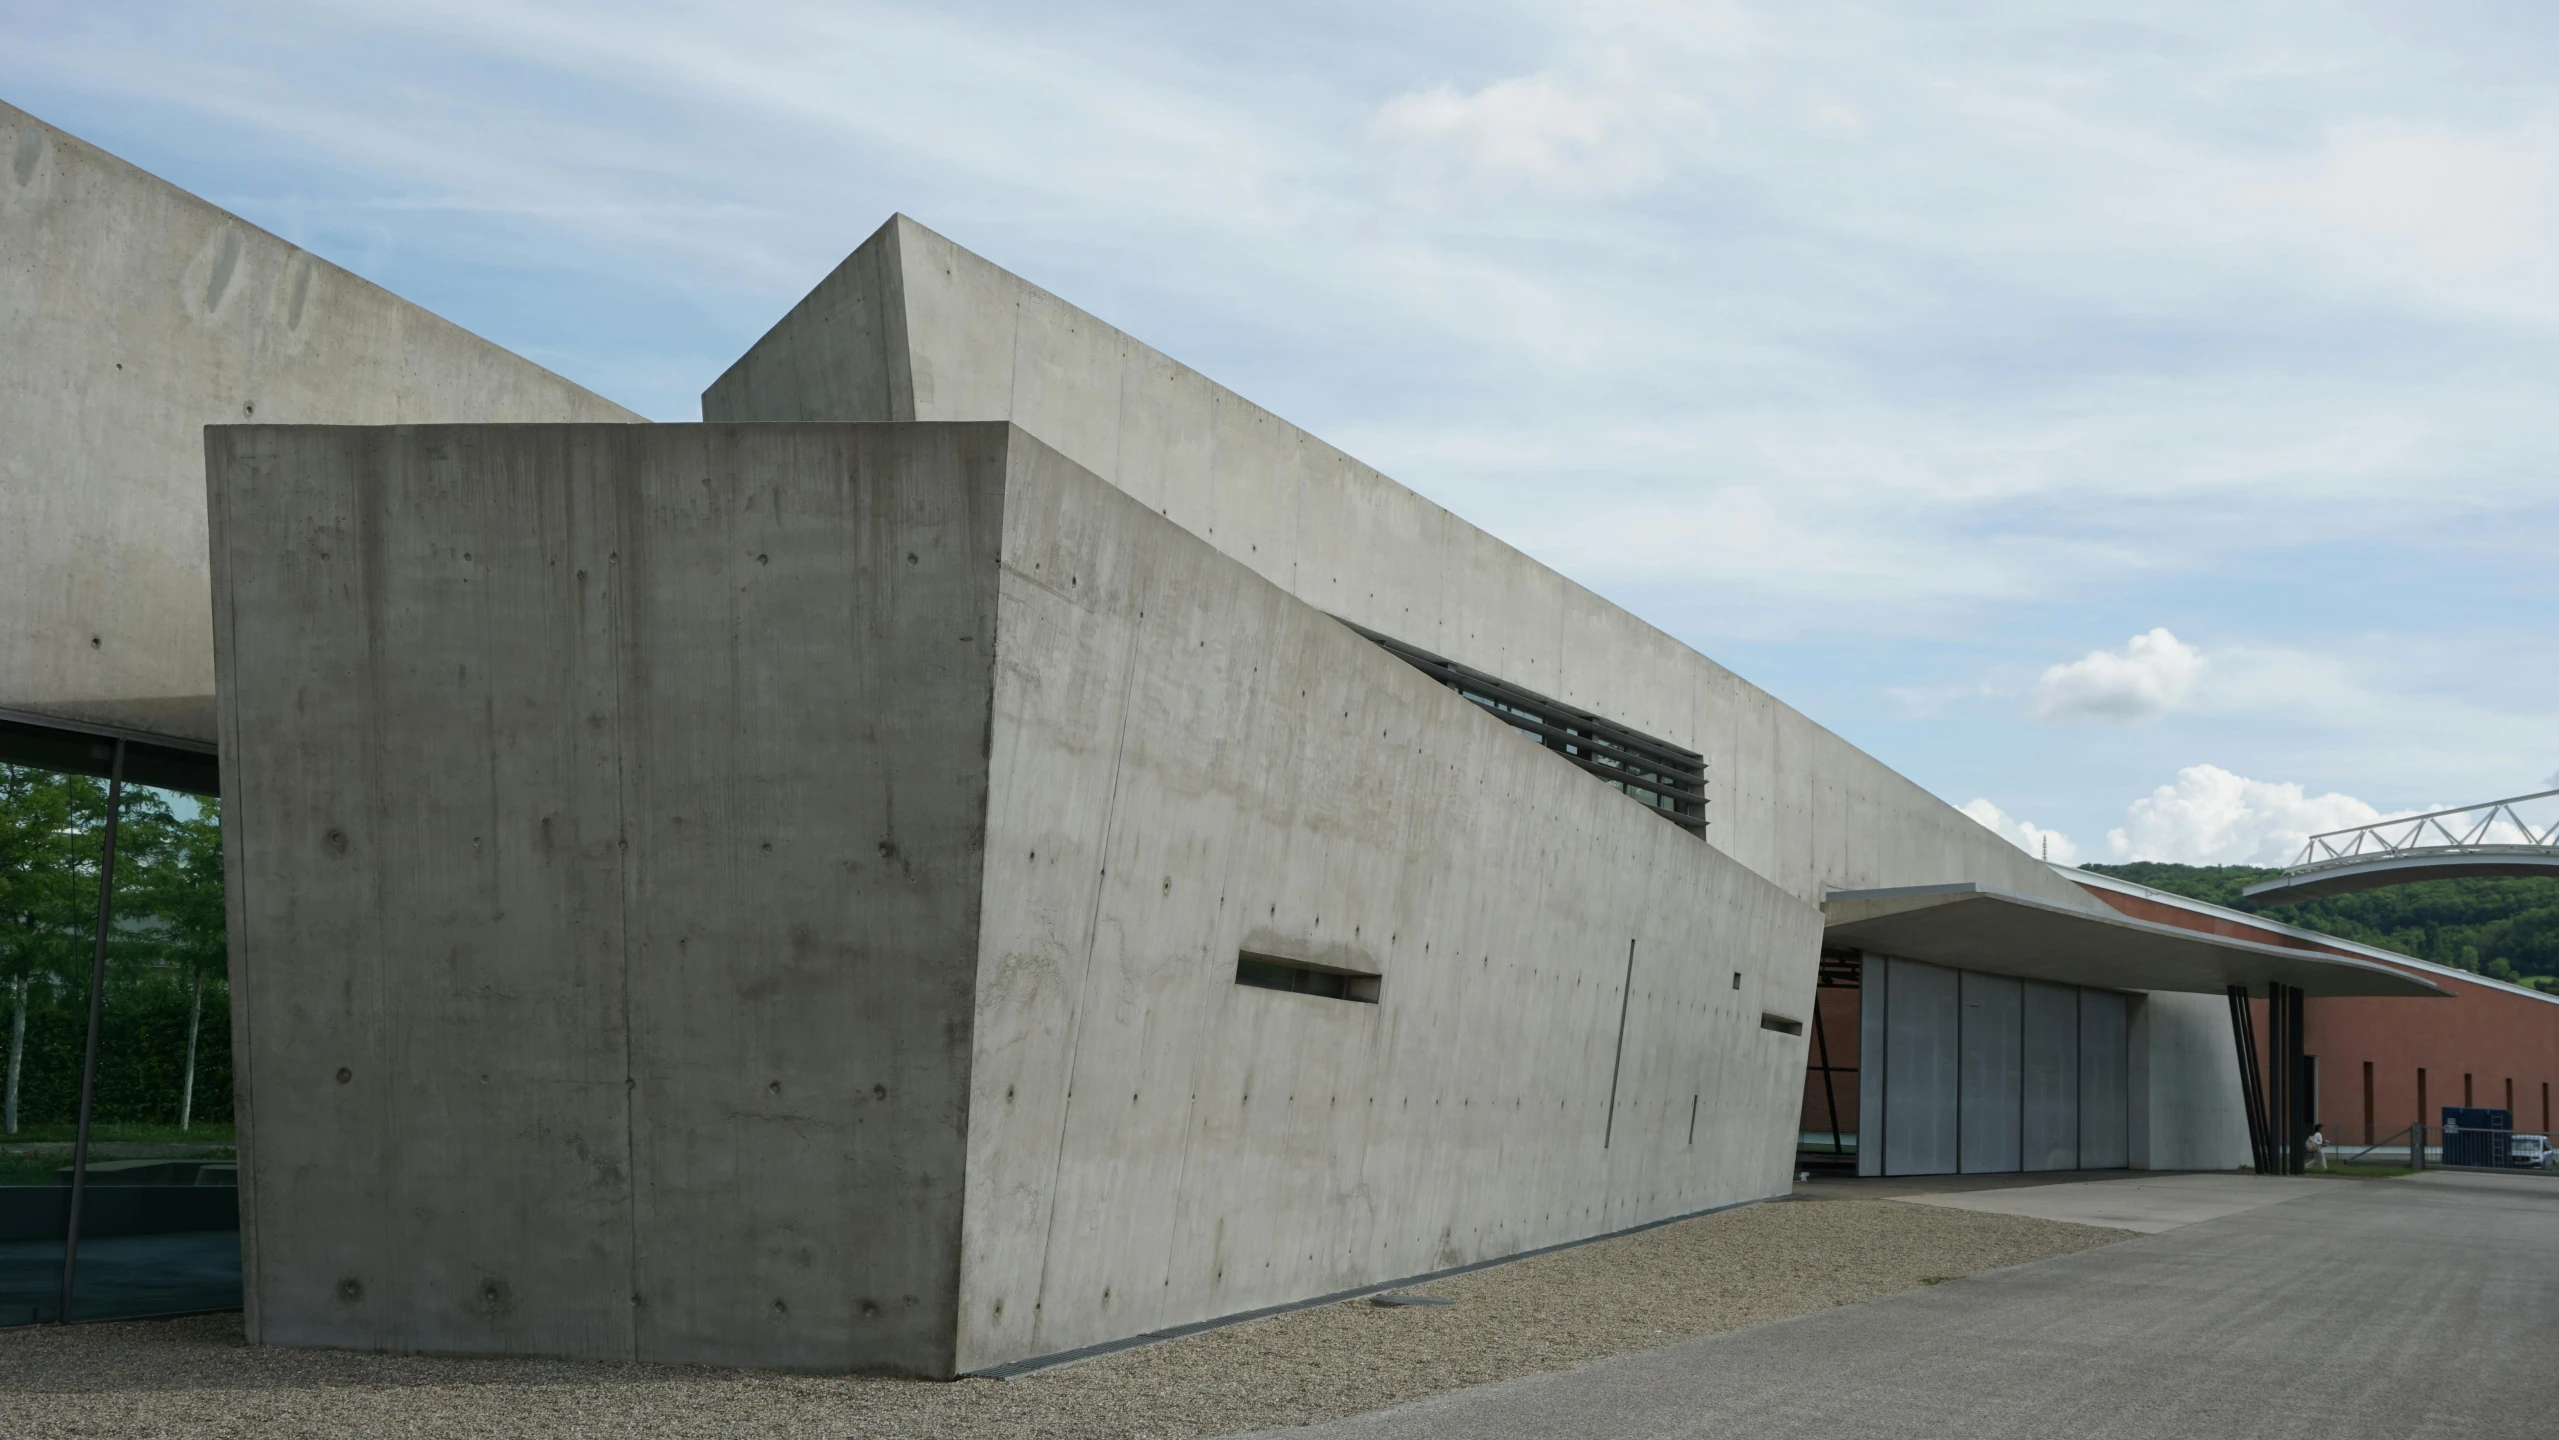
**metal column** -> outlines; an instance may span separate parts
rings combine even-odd
[[[2228,998],[2254,1168],[2257,1174],[2275,1173],[2266,1101],[2258,1060],[2249,992],[2245,985],[2227,986]]]
[[[79,1095],[59,1304],[58,1323],[70,1323],[84,1196],[99,1048],[114,879],[116,846],[125,755],[125,743],[120,738],[114,742],[99,867],[98,902],[81,1085]]]
[[[2285,1104],[2283,1109],[2281,1142],[2285,1164],[2284,1173],[2298,1175],[2305,1172],[2306,1142],[2314,1099],[2309,1093],[2308,1065],[2305,1053],[2305,990],[2289,985],[2271,988],[2280,989],[2285,1013],[2284,1046],[2280,1057],[2284,1078]]]
[[[2303,1170],[2309,1099],[2306,1092],[2306,1064],[2304,1052],[2305,992],[2297,987],[2270,982],[2267,995],[2268,1033],[2266,1076],[2266,1159],[2259,1164],[2260,1173],[2300,1174]]]

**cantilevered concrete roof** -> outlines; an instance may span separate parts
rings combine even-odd
[[[2082,911],[1965,882],[1878,890],[1830,891],[1825,901],[1825,943],[1960,968],[2056,982],[2126,989],[2223,994],[2230,985],[2288,984],[2316,996],[2445,996],[2449,993],[2414,975],[2372,962],[2256,943],[2112,914]]]

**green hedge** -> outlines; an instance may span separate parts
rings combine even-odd
[[[189,998],[183,988],[157,985],[128,991],[110,988],[103,1014],[93,1119],[98,1123],[176,1124],[185,1069]],[[43,987],[30,993],[22,1064],[19,1119],[22,1127],[75,1124],[86,1018],[85,997]],[[206,990],[199,1040],[193,1121],[198,1124],[228,1125],[233,1119],[233,1085],[228,988],[213,985]],[[11,1010],[6,990],[0,990],[0,1066],[4,1066]]]

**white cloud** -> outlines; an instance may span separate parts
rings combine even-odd
[[[2547,84],[2474,85],[2464,63],[2538,53],[2512,37],[2350,4],[2311,35],[2279,9],[2177,2],[2071,14],[1993,4],[1957,27],[1862,3],[1509,6],[1456,31],[1430,12],[1242,13],[1183,21],[1153,6],[902,5],[698,0],[413,6],[251,0],[136,22],[20,27],[0,74],[20,101],[74,95],[133,130],[219,128],[207,151],[258,157],[224,200],[267,222],[298,205],[345,233],[393,205],[446,207],[553,273],[571,273],[723,318],[679,363],[634,359],[618,334],[560,335],[580,377],[667,419],[691,414],[693,389],[892,209],[901,209],[1196,364],[1586,581],[1696,585],[1723,634],[1851,627],[1962,634],[2013,602],[2067,603],[2178,571],[2242,572],[2248,551],[2378,536],[2419,569],[2480,533],[2481,506],[2524,513],[2559,453],[2544,394],[2507,344],[2535,344],[2547,310],[2502,318],[2499,336],[2393,327],[2477,323],[2478,307],[2422,291],[2375,299],[2373,255],[2494,280],[2552,269]],[[406,257],[430,250],[432,215],[399,227]],[[2175,544],[2154,534],[2162,502],[2175,503]]]
[[[2328,157],[2306,198],[2314,211],[2326,219],[2399,242],[2431,265],[2450,271],[2466,272],[2507,260],[2530,248],[2535,236],[2539,196],[2552,160],[2547,145],[2527,145],[2439,130],[2359,126],[2333,136]]]
[[[2004,787],[2031,760],[2045,816],[2097,841],[2130,798],[2197,755],[2401,802],[2507,793],[2551,766],[2559,683],[2534,606],[2558,532],[2559,423],[2539,363],[2559,335],[2559,12],[2480,15],[2344,0],[2312,27],[2273,0],[1968,6],[1959,25],[1868,0],[1502,3],[1455,25],[1433,7],[1259,7],[706,0],[70,6],[39,0],[0,51],[0,93],[655,417],[691,419],[699,389],[891,211],[902,210],[1349,450],[1959,794]],[[2173,727],[2027,730],[2014,700],[2059,655],[2046,636],[2106,636],[2170,616],[2213,642]],[[2079,669],[2048,698],[2074,715],[2148,714],[2175,692]],[[1902,725],[1857,711],[1846,675],[1893,687]],[[1933,685],[1992,668],[1991,703],[1959,707]],[[2466,665],[2486,624],[2533,634]]]
[[[2358,119],[2333,126],[2315,168],[2297,181],[2273,184],[2253,197],[2296,225],[2295,238],[2351,282],[2411,292],[2422,299],[2511,319],[2521,313],[2549,319],[2559,301],[2559,255],[2547,241],[2554,222],[2553,192],[2559,177],[2559,133],[2546,116],[2507,126],[2467,127]]]
[[[1484,171],[1517,173],[1543,180],[1565,180],[1598,173],[1618,178],[1649,167],[1627,153],[1622,135],[1625,117],[1619,103],[1569,85],[1548,73],[1499,80],[1469,95],[1443,84],[1393,97],[1380,110],[1377,126],[1381,138],[1444,151]]]
[[[2048,667],[2035,686],[2032,705],[2037,719],[2048,721],[2091,719],[2129,721],[2153,719],[2187,706],[2206,665],[2203,654],[2162,627],[2132,637],[2122,652],[2094,651],[2078,661]]]
[[[2059,864],[2074,864],[2080,855],[2077,847],[2066,835],[2010,816],[1987,798],[1977,798],[1960,807],[1964,814],[2030,853]]]
[[[1865,116],[1852,106],[1833,99],[1821,99],[1811,103],[1805,108],[1804,123],[1814,133],[1833,137],[1850,138],[1862,137],[1868,131]]]
[[[2384,819],[2383,811],[2342,792],[2309,797],[2299,784],[2256,781],[2206,763],[2182,768],[2174,781],[2131,803],[2124,826],[2108,832],[2109,851],[2116,860],[2147,860],[2202,865],[2286,866],[2296,858],[2307,836]]]

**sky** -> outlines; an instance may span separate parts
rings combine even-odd
[[[2559,571],[2559,10],[2537,4],[1647,4],[842,4],[798,0],[173,4],[0,0],[0,96],[655,419],[698,419],[698,392],[890,213],[902,211],[1323,436],[1721,661],[2009,837],[2056,860],[2284,864],[2314,830],[2559,786]]]

